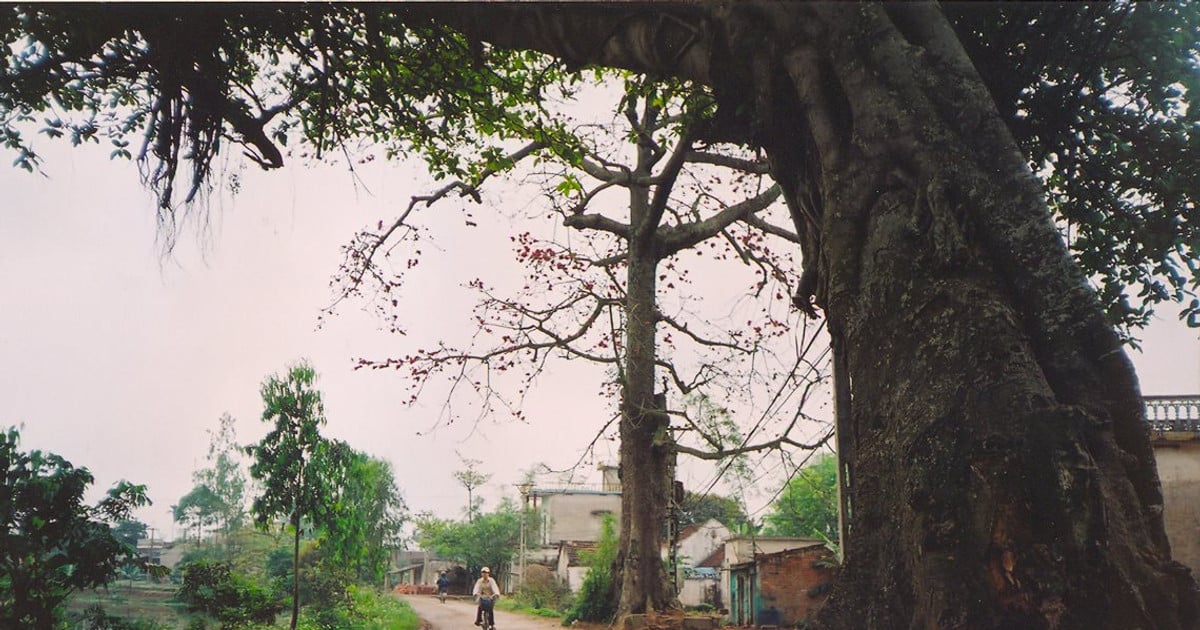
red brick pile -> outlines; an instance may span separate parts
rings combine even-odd
[[[393,589],[396,594],[402,594],[435,595],[437,592],[436,586],[430,585],[398,584]]]

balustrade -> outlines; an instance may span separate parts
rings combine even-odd
[[[1167,434],[1173,434],[1173,437],[1181,437],[1186,433],[1200,434],[1200,396],[1144,396],[1147,426],[1153,437],[1167,437]]]

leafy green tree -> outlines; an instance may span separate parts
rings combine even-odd
[[[95,587],[109,582],[123,563],[136,559],[136,550],[115,536],[110,523],[129,520],[133,509],[150,504],[143,486],[120,481],[94,507],[84,504],[84,495],[94,479],[86,468],[77,468],[60,456],[38,450],[21,452],[18,429],[11,428],[0,434],[0,627],[52,630],[60,614],[61,605],[71,593],[78,589]]]
[[[128,546],[136,547],[138,541],[147,537],[148,528],[146,524],[137,520],[122,520],[117,522],[113,528],[113,535]]]
[[[771,507],[771,512],[765,516],[765,534],[780,536],[816,537],[834,541],[838,540],[837,455],[826,453],[816,458],[810,463],[796,472],[784,485]]]
[[[396,485],[393,469],[388,461],[372,457],[357,451],[351,451],[345,457],[344,474],[333,497],[335,505],[324,526],[321,547],[327,552],[330,563],[352,572],[359,579],[376,585],[382,581],[390,559],[390,550],[399,547],[400,530],[405,521],[405,504]]]
[[[294,365],[284,376],[272,375],[262,385],[261,394],[264,405],[262,420],[274,426],[260,442],[246,448],[253,461],[250,470],[251,476],[262,484],[262,493],[254,499],[252,510],[258,526],[266,528],[282,517],[293,532],[293,594],[291,628],[295,629],[299,613],[299,557],[302,526],[306,520],[317,522],[327,517],[343,465],[339,456],[343,449],[320,434],[320,429],[326,423],[321,394],[316,387],[316,371],[304,362]]]
[[[195,540],[199,541],[204,531],[208,530],[220,522],[221,517],[225,512],[227,508],[222,499],[209,486],[202,484],[196,486],[182,497],[178,503],[172,506],[173,520],[187,528],[193,528],[195,532]]]
[[[472,521],[455,521],[438,519],[428,515],[419,516],[416,520],[416,536],[421,547],[437,554],[441,558],[461,563],[466,566],[471,575],[476,575],[483,566],[490,567],[493,576],[499,578],[508,575],[512,562],[518,551],[520,539],[520,510],[511,501],[505,500],[494,512],[480,514]]]
[[[204,534],[220,533],[223,548],[219,554],[224,561],[232,561],[235,541],[231,537],[232,533],[242,526],[245,520],[245,491],[246,479],[241,460],[243,449],[237,444],[233,417],[227,413],[221,416],[218,430],[210,433],[210,443],[206,459],[208,465],[193,472],[193,488],[172,507],[174,520],[186,529],[193,529],[198,542]]]
[[[684,498],[681,504],[680,513],[679,527],[684,528],[690,525],[703,523],[711,519],[716,519],[732,531],[741,531],[748,521],[746,514],[740,503],[734,498],[712,494],[701,494],[689,490],[685,492]]]
[[[209,465],[196,471],[193,476],[194,484],[207,486],[220,500],[220,507],[218,512],[220,532],[227,535],[243,525],[245,517],[245,495],[246,478],[241,459],[244,450],[236,443],[235,420],[228,412],[220,417],[218,429],[214,432],[210,431],[210,443],[206,458]]]
[[[93,7],[13,6],[0,17],[0,31],[13,52],[0,68],[3,140],[31,170],[36,155],[19,128],[46,114],[45,132],[81,142],[110,140],[120,156],[137,140],[168,226],[175,206],[175,174],[185,169],[193,178],[183,199],[201,189],[223,143],[241,143],[264,168],[283,165],[281,146],[306,142],[319,152],[368,138],[397,153],[417,152],[439,171],[477,177],[503,155],[491,150],[532,119],[549,88],[535,51],[551,55],[566,68],[616,67],[704,87],[718,105],[703,141],[742,143],[764,154],[789,206],[807,269],[794,301],[827,321],[838,379],[838,452],[851,481],[846,559],[819,620],[829,627],[958,625],[965,627],[1195,627],[1200,620],[1200,600],[1194,579],[1172,561],[1163,523],[1162,494],[1146,432],[1137,381],[1112,323],[1138,320],[1138,309],[1174,299],[1194,316],[1197,263],[1199,133],[1198,13],[1192,3],[732,3],[674,2],[553,6],[537,3],[306,5],[303,10],[273,6]]]

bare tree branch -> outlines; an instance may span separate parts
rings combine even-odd
[[[719,233],[731,224],[766,208],[780,196],[781,188],[776,184],[754,198],[729,206],[717,214],[702,221],[660,229],[659,250],[665,257],[692,246]]]
[[[566,217],[563,222],[564,226],[580,229],[590,229],[612,233],[624,239],[630,238],[631,229],[629,225],[619,222],[600,214],[578,214]]]
[[[773,440],[751,445],[747,445],[729,449],[722,449],[714,451],[706,451],[678,444],[673,446],[675,451],[704,460],[721,460],[743,454],[773,449],[780,449],[787,446],[803,450],[814,450],[828,443],[833,435],[833,430],[831,429],[817,441],[811,444],[799,442],[783,435]]]
[[[686,157],[687,161],[694,163],[701,163],[721,166],[751,174],[764,175],[769,174],[769,165],[763,160],[752,160],[706,151],[690,151]]]

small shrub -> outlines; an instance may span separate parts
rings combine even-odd
[[[260,585],[252,579],[233,572],[227,563],[198,562],[184,567],[182,571],[182,585],[176,595],[187,607],[189,611],[198,611],[211,615],[221,622],[224,629],[248,623],[272,623],[282,607],[272,590]]]
[[[618,541],[615,531],[615,519],[610,515],[605,515],[601,534],[596,550],[583,557],[589,568],[571,609],[563,619],[563,625],[569,625],[576,620],[588,622],[606,623],[612,620],[616,612],[616,602],[613,597],[613,587],[612,564],[616,557]]]
[[[527,566],[524,582],[514,597],[520,604],[533,609],[552,608],[556,610],[561,609],[564,601],[569,595],[569,589],[561,583],[549,568],[538,565]]]

